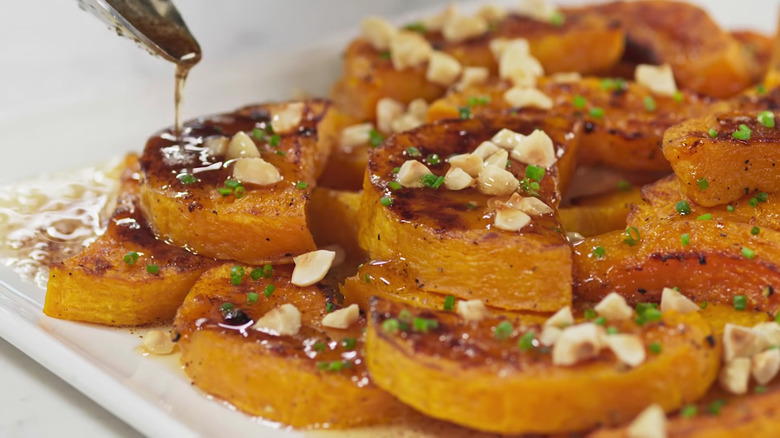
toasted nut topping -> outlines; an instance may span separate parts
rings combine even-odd
[[[533,197],[521,197],[513,206],[521,211],[532,216],[535,216],[553,213],[553,209],[547,205],[541,200],[537,198]]]
[[[343,329],[347,329],[359,319],[359,308],[357,304],[352,304],[347,307],[337,310],[327,314],[323,317],[322,322],[323,326],[327,327]]]
[[[509,15],[505,8],[492,4],[486,4],[481,7],[477,12],[477,16],[481,17],[489,22],[493,22],[498,21]]]
[[[529,135],[524,137],[518,146],[513,149],[511,154],[512,158],[524,163],[539,166],[546,168],[550,168],[557,160],[553,143],[551,138],[543,131],[537,129]]]
[[[236,160],[233,170],[233,177],[245,184],[253,184],[262,186],[271,185],[281,181],[282,177],[278,169],[272,164],[258,157],[251,158],[240,158]]]
[[[577,72],[562,72],[560,73],[556,73],[549,76],[549,79],[557,83],[573,83],[582,80],[581,74]]]
[[[594,308],[594,309],[599,315],[604,317],[608,320],[623,320],[630,319],[633,315],[633,310],[626,302],[622,296],[614,292],[612,292],[602,299]]]
[[[476,299],[474,300],[461,300],[457,302],[457,313],[467,321],[480,321],[490,316],[490,313],[481,300]]]
[[[375,49],[380,51],[389,49],[391,38],[396,35],[398,31],[396,27],[382,18],[371,16],[363,19],[360,26],[361,34]]]
[[[472,153],[470,154],[463,154],[450,157],[448,162],[452,165],[450,166],[459,168],[463,170],[472,177],[477,177],[483,168],[483,160],[477,153]]]
[[[545,321],[544,325],[547,326],[548,325],[556,327],[562,328],[570,326],[574,324],[574,320],[570,306],[565,306],[567,307],[562,308],[557,312]]]
[[[281,306],[273,309],[258,319],[252,328],[272,335],[283,336],[290,336],[295,335],[299,332],[301,325],[301,314],[296,306],[289,304],[282,304]]]
[[[385,133],[389,133],[393,132],[393,127],[392,129],[393,122],[404,114],[405,109],[403,104],[391,98],[382,98],[377,103],[376,110],[377,126],[379,130]]]
[[[474,185],[475,179],[462,169],[458,167],[451,167],[445,175],[444,183],[445,187],[451,190],[461,190]]]
[[[484,18],[477,16],[470,16],[454,15],[445,22],[442,32],[445,40],[452,42],[458,42],[484,34],[488,29],[488,23]]]
[[[293,258],[295,265],[291,279],[292,284],[303,287],[312,285],[324,278],[331,266],[335,257],[335,252],[327,250],[317,250],[297,256]]]
[[[499,78],[511,81],[515,86],[526,87],[536,86],[536,78],[544,76],[544,70],[540,62],[529,54],[527,50],[527,41],[525,44],[517,42],[514,40],[504,46],[499,61]]]
[[[662,297],[660,306],[661,312],[674,311],[682,314],[694,312],[700,310],[700,306],[695,303],[675,289],[669,288],[664,288],[662,292]]]
[[[765,336],[755,330],[729,323],[727,323],[724,328],[723,341],[723,347],[724,361],[729,362],[738,358],[748,358],[759,352],[763,351],[769,344]]]
[[[484,166],[495,166],[501,168],[506,168],[509,157],[509,152],[503,149],[500,149],[486,158],[484,161]]]
[[[491,140],[494,144],[501,147],[505,149],[512,150],[518,146],[525,137],[525,135],[503,128],[494,135]]]
[[[172,340],[169,332],[165,332],[161,330],[151,330],[143,337],[142,347],[151,354],[158,355],[164,355],[172,353],[175,346]]]
[[[454,83],[460,74],[462,69],[461,64],[452,56],[444,52],[434,51],[431,55],[426,74],[426,78],[428,81],[443,85],[448,86]]]
[[[646,358],[646,353],[644,345],[641,338],[637,335],[625,334],[616,334],[603,337],[607,346],[621,362],[632,367],[636,367],[644,362]]]
[[[765,322],[757,324],[752,329],[765,337],[771,346],[780,346],[780,325],[776,322]]]
[[[548,347],[554,345],[560,337],[563,330],[562,329],[552,325],[544,325],[541,333],[539,336],[539,342],[543,345]]]
[[[554,365],[563,366],[570,366],[582,361],[596,357],[602,349],[600,327],[592,323],[582,323],[581,324],[570,326],[564,329],[559,338],[553,347],[552,354],[552,361]]]
[[[495,166],[486,166],[478,176],[478,186],[480,191],[485,194],[492,195],[509,195],[518,189],[519,182],[513,174],[502,168]]]
[[[721,369],[719,376],[719,382],[721,387],[725,390],[733,394],[745,394],[747,391],[751,369],[751,359],[743,357],[737,358],[729,362],[725,363]]]
[[[390,44],[391,58],[393,65],[396,70],[401,70],[423,64],[428,61],[433,50],[430,44],[426,39],[416,32],[406,31],[400,31],[391,39]]]
[[[280,134],[290,132],[299,127],[299,125],[303,116],[304,104],[300,102],[286,104],[283,109],[279,111],[275,111],[271,120],[271,125],[275,133]]]
[[[526,16],[535,20],[549,22],[558,11],[554,5],[548,3],[544,0],[522,0],[516,9],[517,15]]]
[[[499,147],[491,141],[483,141],[474,151],[473,153],[478,156],[483,160],[485,159],[499,150]]]
[[[650,89],[655,94],[666,96],[673,96],[677,91],[673,73],[671,66],[667,64],[659,66],[641,64],[636,67],[635,74],[635,81],[639,84],[643,85]]]
[[[667,433],[666,429],[667,419],[664,410],[659,404],[652,404],[642,411],[632,422],[625,431],[628,438],[667,438]]]
[[[370,132],[375,127],[370,123],[363,123],[360,124],[349,126],[343,129],[340,136],[340,148],[345,151],[350,151],[354,148],[368,143],[370,139]]]
[[[500,61],[502,55],[508,47],[513,46],[516,52],[525,56],[530,56],[530,46],[527,40],[522,38],[511,39],[501,38],[494,38],[489,42],[489,47],[495,59]]]
[[[450,4],[438,14],[433,16],[429,17],[423,21],[427,30],[432,31],[437,31],[441,30],[447,21],[448,21],[458,14],[457,6],[454,4]]]
[[[228,148],[229,140],[226,136],[213,136],[205,139],[202,145],[208,150],[210,155],[214,156],[218,156],[222,155],[226,153]]]
[[[751,372],[754,378],[759,385],[764,385],[773,380],[780,370],[780,350],[773,348],[754,355],[751,359]]]
[[[519,210],[514,209],[510,207],[504,207],[506,208],[501,208],[496,211],[494,222],[495,227],[507,231],[518,231],[520,230],[531,222],[531,218],[525,213]]]
[[[516,108],[523,108],[530,107],[548,110],[552,108],[554,102],[549,97],[537,89],[535,88],[529,88],[513,87],[505,92],[503,96],[504,100],[512,106]]]
[[[226,160],[244,157],[260,157],[260,153],[254,142],[245,132],[240,131],[234,134],[229,143],[226,154]]]
[[[489,70],[484,67],[464,67],[460,79],[454,87],[458,90],[462,90],[472,86],[482,84],[486,82],[489,76]]]
[[[407,160],[402,165],[396,177],[398,182],[404,187],[411,188],[416,188],[423,187],[422,179],[424,176],[433,173],[425,165],[418,161],[414,160]]]
[[[392,126],[392,131],[397,133],[410,130],[420,126],[424,124],[424,120],[421,120],[410,113],[405,113],[393,121]]]
[[[426,119],[427,115],[428,107],[428,103],[423,99],[419,98],[410,102],[407,108],[407,113],[411,115],[420,120],[420,123],[424,123]]]

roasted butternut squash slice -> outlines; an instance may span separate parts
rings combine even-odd
[[[166,130],[149,140],[140,161],[142,170],[141,199],[143,210],[156,234],[162,239],[200,254],[220,259],[232,259],[255,264],[284,260],[316,248],[307,223],[306,207],[317,176],[317,169],[322,166],[329,146],[319,141],[318,126],[326,115],[328,104],[322,100],[251,106],[233,113],[186,123],[180,140]],[[238,162],[256,163],[261,171],[258,177],[255,167],[235,177]],[[284,128],[284,132],[273,132],[273,125]],[[239,142],[228,144],[237,134]]]
[[[669,163],[662,153],[660,147],[666,129],[680,122],[709,113],[710,99],[688,92],[681,92],[678,98],[655,95],[645,86],[625,80],[590,77],[571,82],[561,82],[549,77],[538,80],[538,89],[552,100],[553,106],[547,113],[585,121],[580,144],[579,164],[601,164],[622,169],[656,171],[669,170]],[[457,118],[460,108],[468,107],[476,115],[498,111],[518,111],[503,96],[512,86],[507,82],[494,79],[485,84],[477,85],[452,93],[432,103],[427,114],[430,121],[448,118]],[[519,109],[523,112],[539,113],[544,111],[530,107]]]
[[[780,190],[780,173],[776,169],[776,164],[780,159],[780,130],[774,126],[775,113],[770,111],[741,111],[712,115],[683,122],[667,130],[663,142],[663,154],[670,161],[686,195],[696,203],[706,207],[732,202],[753,191],[774,193]]]
[[[756,76],[754,76],[753,81],[755,83],[761,82],[767,75],[773,51],[773,39],[765,34],[750,30],[738,30],[731,32],[732,37],[739,41],[743,49],[754,61],[758,66],[758,71]]]
[[[138,161],[136,156],[130,155],[126,160],[116,207],[105,232],[80,253],[61,262],[51,264],[43,312],[51,317],[116,326],[132,326],[164,323],[172,319],[188,291],[203,272],[215,264],[214,260],[195,255],[156,239],[139,207]]]
[[[539,326],[516,319],[492,317],[476,322],[467,322],[453,312],[423,310],[395,302],[376,299],[372,305],[366,340],[367,364],[374,382],[414,408],[428,415],[480,430],[502,433],[556,433],[585,430],[601,425],[619,424],[632,418],[650,403],[658,403],[670,412],[701,397],[715,378],[720,364],[720,348],[705,320],[695,312],[688,314],[664,313],[662,320],[639,327],[632,319],[614,325],[620,332],[638,335],[645,347],[654,341],[663,344],[662,354],[648,354],[644,362],[633,368],[621,364],[611,352],[602,351],[595,358],[569,366],[553,365],[550,354],[537,347],[525,345],[521,351],[518,341],[531,331],[538,333]]]
[[[625,30],[627,39],[626,46],[633,48],[628,53],[634,61],[655,64],[669,64],[673,69],[677,83],[683,88],[714,97],[722,98],[734,95],[753,84],[760,67],[750,55],[743,50],[740,42],[718,26],[705,10],[697,6],[683,2],[657,1],[621,1],[592,6],[586,8],[620,23]]]
[[[605,194],[573,199],[569,205],[559,209],[559,216],[562,224],[567,232],[576,232],[584,236],[593,236],[604,233],[625,228],[626,218],[631,211],[633,206],[641,202],[640,189],[629,185],[625,189]]]
[[[364,364],[362,331],[365,324],[364,316],[345,330],[322,326],[322,319],[327,314],[326,305],[334,302],[331,293],[316,286],[298,287],[290,283],[292,269],[288,266],[275,266],[258,280],[253,280],[250,266],[237,266],[245,271],[240,284],[234,285],[235,270],[229,263],[206,272],[191,290],[175,319],[174,331],[180,335],[178,343],[182,353],[181,361],[187,374],[199,388],[230,403],[245,412],[298,428],[323,427],[340,428],[392,422],[412,414],[403,404],[371,383]],[[300,314],[300,328],[297,334],[279,335],[254,329],[253,324],[270,311],[284,305],[294,305]],[[268,297],[266,292],[271,284],[276,287]]]
[[[482,66],[497,72],[497,63],[490,49],[490,41],[499,38],[525,38],[529,42],[531,54],[540,61],[547,73],[579,71],[589,73],[605,70],[617,62],[622,53],[624,45],[624,34],[622,29],[611,20],[586,11],[565,12],[565,22],[560,26],[511,14],[495,23],[487,33],[464,41],[454,42],[445,40],[441,32],[424,32],[424,36],[433,47],[451,55],[464,66]],[[335,85],[332,94],[335,106],[359,119],[370,120],[376,117],[376,103],[383,97],[388,97],[406,104],[418,97],[430,102],[444,94],[447,88],[427,80],[425,65],[396,70],[393,66],[389,53],[377,50],[365,38],[358,38],[349,45],[344,55],[342,76]]]
[[[479,298],[501,308],[543,311],[556,310],[570,303],[570,249],[553,211],[559,200],[558,178],[564,178],[570,172],[578,127],[562,119],[551,118],[541,119],[507,115],[494,118],[450,121],[428,125],[390,137],[383,145],[371,151],[361,204],[359,242],[373,260],[402,260],[404,273],[431,291],[447,292],[461,298]],[[511,193],[500,196],[486,194],[475,186],[453,191],[435,180],[442,179],[451,167],[447,159],[451,155],[472,153],[479,144],[491,138],[503,127],[527,135],[539,127],[551,137],[558,160],[538,182],[538,192],[521,184],[519,189],[526,198],[537,194],[550,211],[536,216],[518,232],[499,229],[494,223],[498,201],[506,201]],[[393,170],[413,163],[428,163],[433,179],[430,185],[416,188],[400,186]],[[523,180],[529,185],[526,165],[512,158],[507,158],[503,149],[506,171],[494,166],[498,172],[506,172],[514,180]]]

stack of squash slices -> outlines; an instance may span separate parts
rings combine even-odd
[[[556,11],[552,22],[486,8],[487,31],[455,42],[434,18],[406,27],[463,66],[483,67],[489,74],[483,82],[448,87],[429,79],[424,64],[396,69],[393,58],[362,36],[345,51],[343,75],[334,86],[332,98],[262,104],[186,123],[181,132],[162,131],[150,139],[141,155],[127,157],[117,205],[105,232],[80,254],[52,265],[44,312],[57,318],[122,327],[169,324],[185,371],[196,386],[247,413],[297,428],[342,428],[439,420],[486,434],[591,434],[595,436],[637,436],[629,424],[653,404],[668,415],[663,426],[668,436],[775,436],[780,387],[777,379],[729,393],[718,387],[724,373],[724,335],[732,325],[774,324],[780,305],[774,289],[780,282],[780,228],[775,197],[780,190],[780,173],[774,170],[780,138],[773,111],[780,105],[780,42],[756,34],[723,32],[703,10],[683,3],[638,1]],[[552,101],[552,108],[518,107],[503,98],[512,87],[491,52],[491,42],[522,38],[545,71],[534,86]],[[543,333],[568,308],[572,315],[558,328],[596,327],[603,345],[571,363],[562,364],[554,345],[540,341]],[[500,145],[480,159],[515,183],[509,190],[481,174],[459,189],[449,180],[455,157],[474,155],[487,143]],[[623,78],[647,62],[670,64],[680,89],[674,96],[656,94],[651,87]],[[307,286],[294,281],[295,259],[319,249],[333,249],[336,257],[325,278]],[[424,116],[412,129],[382,130],[381,101],[391,99],[411,115],[423,102]],[[255,323],[286,305],[297,308],[299,327],[289,334],[255,329]],[[277,171],[272,182],[238,178],[238,161],[256,158]],[[606,346],[614,333],[641,341],[642,360],[635,364]],[[500,143],[509,134],[521,142],[543,135],[547,162]],[[672,287],[699,307],[694,311],[668,310],[662,301]],[[632,309],[630,318],[605,319],[598,308],[614,297]],[[512,228],[499,217],[519,202],[537,207],[521,215],[526,224]],[[323,322],[326,316],[357,306],[359,315],[342,329]],[[411,162],[424,165],[425,176],[410,183],[404,179]],[[437,18],[452,20],[460,14],[450,8]],[[681,50],[693,61],[676,65]]]

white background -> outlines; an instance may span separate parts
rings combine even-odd
[[[173,66],[150,56],[128,41],[117,38],[94,18],[79,10],[75,0],[6,1],[0,13],[0,143],[3,153],[0,183],[104,161],[126,151],[139,150],[150,133],[172,123],[172,98]],[[394,15],[404,11],[447,3],[442,0],[389,0],[372,2],[364,0],[274,0],[250,1],[178,0],[182,14],[203,48],[204,60],[193,72],[186,91],[184,118],[231,109],[247,103],[290,96],[292,89],[281,89],[254,79],[259,69],[295,68],[303,90],[324,91],[338,66],[338,59],[322,59],[322,54],[310,47],[322,38],[339,33],[353,33],[362,16],[369,14]],[[136,432],[4,341],[0,339],[0,437],[97,436],[137,436]],[[733,27],[773,30],[778,5],[775,0],[701,2],[715,11],[716,19]],[[321,69],[300,69],[308,63],[325,67]]]

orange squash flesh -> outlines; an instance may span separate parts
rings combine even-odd
[[[426,290],[450,293],[461,298],[479,298],[501,308],[546,311],[556,310],[570,303],[570,278],[566,275],[570,265],[570,248],[554,215],[535,216],[530,224],[518,232],[503,231],[493,227],[492,208],[488,201],[494,197],[481,193],[476,187],[453,192],[442,185],[439,189],[413,188],[390,189],[389,183],[396,178],[392,170],[410,158],[407,148],[415,146],[423,158],[434,153],[441,157],[470,152],[482,141],[490,138],[502,127],[526,134],[539,127],[550,135],[561,157],[553,169],[548,170],[540,183],[539,193],[542,200],[554,208],[559,200],[557,177],[569,172],[576,144],[569,133],[578,128],[559,118],[543,120],[509,116],[495,118],[450,121],[426,126],[391,137],[380,148],[372,149],[361,202],[359,242],[372,259],[401,260],[406,274],[414,281],[425,285]],[[508,170],[521,180],[525,177],[525,165],[511,158]],[[450,165],[443,160],[430,168],[435,175],[444,175]],[[392,198],[392,205],[386,206],[381,202],[384,197]]]
[[[334,297],[316,286],[298,287],[290,284],[291,267],[275,265],[272,277],[252,280],[249,274],[253,267],[242,266],[246,273],[240,285],[231,285],[231,265],[227,264],[206,272],[193,288],[175,318],[174,329],[180,336],[181,361],[187,374],[199,388],[232,404],[242,411],[297,428],[342,428],[393,422],[412,414],[411,410],[371,383],[364,365],[362,329],[365,325],[365,317],[348,329],[325,328],[320,322],[326,313],[326,303],[333,301]],[[302,324],[300,333],[290,336],[276,336],[251,329],[253,322],[268,311],[285,303],[295,305],[300,310]],[[347,362],[341,372],[321,370],[318,363]],[[232,319],[226,319],[227,313],[220,309],[227,303],[232,304]],[[260,294],[256,303],[248,303],[248,294],[252,291]],[[271,297],[264,297],[264,290],[270,284],[276,285]],[[354,339],[355,348],[344,346],[343,339]]]
[[[537,351],[520,351],[517,347],[518,338],[527,331],[538,327],[516,319],[511,320],[516,330],[506,339],[498,340],[493,329],[506,318],[491,318],[475,323],[467,323],[451,312],[423,310],[391,301],[375,300],[372,305],[366,341],[366,355],[370,372],[374,381],[406,403],[426,414],[480,430],[502,433],[557,433],[584,430],[600,425],[618,424],[632,418],[650,403],[659,403],[669,412],[704,395],[716,375],[720,364],[720,344],[712,338],[710,326],[696,313],[685,315],[665,313],[662,322],[647,324],[641,328],[632,321],[618,325],[621,332],[638,334],[645,343],[660,342],[664,351],[657,355],[649,354],[646,362],[631,370],[620,365],[611,353],[605,351],[596,359],[568,367],[552,365],[550,355]],[[424,331],[415,328],[390,333],[384,323],[391,318],[399,318],[402,310],[409,313],[410,322],[415,318],[436,319],[437,326]]]
[[[171,320],[189,289],[206,269],[214,265],[213,260],[198,256],[158,240],[154,236],[139,208],[138,157],[128,156],[116,208],[104,233],[80,253],[61,262],[51,265],[43,312],[47,315],[56,318],[117,326],[130,326],[158,324]],[[125,262],[124,257],[132,252],[139,253],[137,258],[131,265]],[[147,265],[158,266],[159,273],[149,273]]]
[[[609,193],[582,198],[574,199],[571,205],[559,209],[558,213],[562,224],[567,232],[576,232],[584,236],[592,236],[625,228],[626,218],[633,206],[641,202],[641,193],[639,189],[634,187],[630,187],[626,190]]]
[[[149,140],[141,160],[142,175],[141,196],[143,210],[156,234],[162,239],[200,254],[220,259],[232,259],[255,264],[285,260],[316,248],[307,223],[306,206],[315,182],[318,169],[327,155],[327,135],[322,136],[325,143],[318,141],[317,129],[329,106],[323,101],[306,101],[301,124],[293,133],[281,133],[278,145],[272,144],[270,133],[254,140],[260,150],[262,158],[275,166],[283,177],[282,181],[268,186],[244,185],[245,192],[240,196],[219,194],[219,190],[225,188],[225,181],[232,176],[233,166],[224,157],[211,154],[202,144],[204,138],[217,135],[231,136],[239,131],[250,133],[257,129],[266,129],[274,112],[285,104],[271,104],[245,108],[235,113],[199,120],[185,125],[182,146],[167,131]],[[176,177],[189,172],[199,180],[188,184]]]

